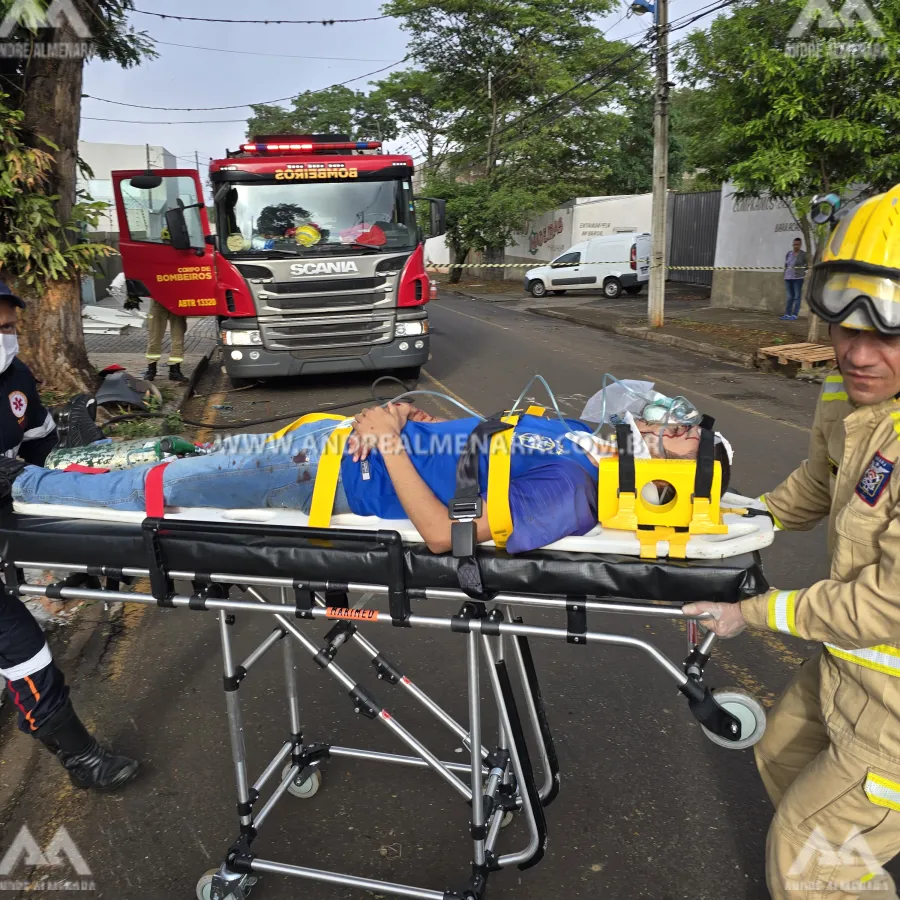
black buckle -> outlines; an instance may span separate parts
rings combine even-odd
[[[451,552],[453,557],[459,559],[474,557],[477,542],[475,520],[482,515],[483,507],[483,501],[480,495],[473,497],[462,497],[451,500],[448,508],[451,521]]]

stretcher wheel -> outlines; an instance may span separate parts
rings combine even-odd
[[[198,881],[196,888],[196,894],[197,900],[211,900],[212,894],[212,885],[213,879],[219,870],[217,869],[211,869],[206,872]],[[233,892],[229,892],[223,900],[246,900],[249,896],[251,888],[258,882],[258,878],[254,876],[245,876],[240,882],[237,895]]]
[[[514,816],[513,810],[507,810],[504,815],[501,822],[501,828],[505,828],[512,823]]]
[[[294,796],[303,799],[308,799],[312,797],[319,791],[322,781],[322,775],[320,769],[315,769],[304,779],[298,783],[296,779],[288,786],[287,791]],[[282,779],[286,778],[291,768],[291,764],[289,764],[282,770]]]
[[[713,733],[701,725],[707,737],[718,745],[730,749],[747,749],[759,741],[764,733],[766,725],[766,717],[764,707],[750,694],[738,689],[722,689],[712,691],[713,697],[722,708],[740,721],[742,738],[737,741],[732,741]]]

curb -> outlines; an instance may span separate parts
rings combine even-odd
[[[201,357],[190,376],[187,386],[177,408],[178,414],[182,413],[194,394],[198,382],[209,366],[212,355],[216,348],[209,351]]]
[[[655,333],[647,327],[585,322],[577,317],[554,311],[532,308],[527,311],[534,314],[567,321],[572,323],[650,342],[663,344],[742,366],[748,368],[756,368],[753,354],[734,351],[704,342],[687,339],[672,335]]]

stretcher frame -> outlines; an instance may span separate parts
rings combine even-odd
[[[706,731],[719,743],[741,742],[741,721],[717,703],[702,678],[716,637],[710,632],[701,641],[695,623],[675,607],[603,597],[499,593],[480,601],[454,589],[407,589],[404,582],[403,544],[396,533],[299,528],[309,540],[378,541],[388,546],[391,575],[387,584],[306,581],[296,578],[166,569],[159,547],[159,530],[200,534],[210,529],[210,523],[147,519],[142,527],[151,560],[148,568],[103,567],[18,559],[2,561],[3,582],[10,595],[143,603],[167,608],[217,612],[223,663],[223,681],[238,799],[239,832],[219,868],[200,878],[197,895],[212,900],[246,900],[262,873],[272,873],[420,900],[483,900],[490,874],[515,866],[523,870],[538,864],[545,852],[548,832],[543,809],[559,795],[560,773],[528,638],[556,639],[585,647],[591,644],[626,646],[646,653],[677,685]],[[310,797],[318,790],[323,762],[334,756],[430,769],[470,805],[471,872],[461,887],[435,890],[261,859],[251,847],[270,812],[285,793]],[[469,724],[467,729],[446,712],[359,632],[377,624],[448,631],[465,636]],[[300,701],[295,674],[294,641],[347,691],[357,713],[383,725],[411,752],[405,755],[306,742],[300,728]],[[290,733],[260,776],[251,784],[247,766],[239,689],[255,664],[278,643],[282,643]],[[354,642],[369,658],[379,679],[401,687],[458,738],[469,752],[469,763],[442,762],[334,661],[341,646]],[[621,634],[589,630],[588,613],[626,614],[687,620],[689,654],[679,667],[649,641]],[[276,627],[240,664],[235,662],[230,632],[238,612],[274,616]],[[485,662],[499,726],[496,746],[486,746],[481,695],[481,662]],[[515,813],[524,816],[529,842],[520,850],[500,854],[498,847],[501,829]],[[517,614],[520,607],[565,612],[566,628],[527,624]],[[419,615],[412,612],[413,599],[462,604],[455,615]],[[27,584],[23,569],[48,569],[67,573],[65,580],[49,586]],[[388,610],[350,607],[350,593],[387,598]],[[301,627],[319,619],[336,622],[321,645]],[[543,778],[538,788],[523,719],[527,724]],[[120,589],[138,579],[149,579],[151,592]],[[511,669],[517,674],[524,703],[524,718],[512,686]],[[262,804],[262,790],[280,770],[278,785]],[[175,580],[192,583],[192,594],[176,593]],[[278,602],[266,600],[259,589],[277,589]],[[234,588],[247,599],[231,599]]]

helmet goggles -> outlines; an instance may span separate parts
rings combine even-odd
[[[900,270],[855,260],[835,259],[819,263],[812,268],[808,300],[811,310],[829,324],[844,324],[848,327],[872,327],[884,335],[900,335]]]

